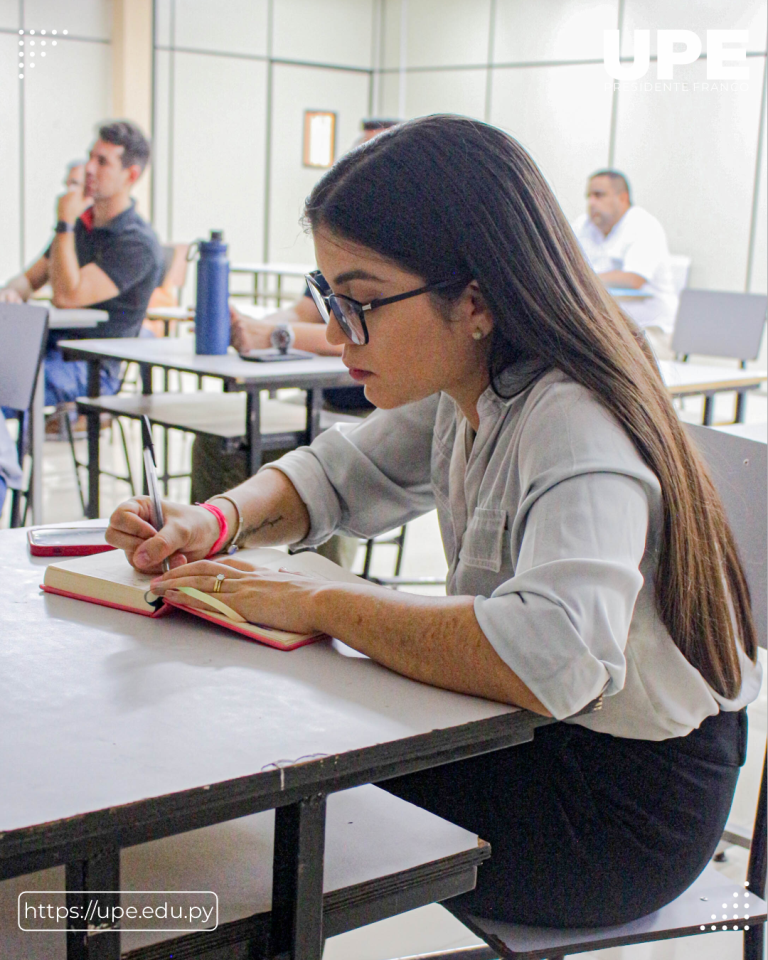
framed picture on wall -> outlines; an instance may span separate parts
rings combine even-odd
[[[334,163],[335,155],[336,113],[329,111],[317,111],[307,110],[304,114],[303,165],[308,167],[321,168],[328,168]]]

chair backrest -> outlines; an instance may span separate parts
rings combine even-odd
[[[705,426],[686,425],[694,442],[707,462],[736,540],[749,585],[759,645],[766,648],[768,612],[768,443],[747,439]]]
[[[765,295],[703,290],[683,289],[681,295],[672,342],[672,350],[678,354],[696,354],[732,358],[744,361],[757,359],[765,324],[768,299]]]
[[[691,257],[684,255],[670,255],[669,261],[675,292],[679,297],[682,290],[687,287],[688,280],[691,264]]]
[[[48,310],[44,307],[25,304],[0,303],[0,401],[0,405],[24,412],[31,406],[38,374],[45,350],[48,319]]]

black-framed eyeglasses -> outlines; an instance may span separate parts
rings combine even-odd
[[[323,321],[327,324],[332,314],[347,338],[354,344],[363,345],[369,343],[369,334],[364,315],[370,310],[420,295],[424,293],[451,286],[465,285],[470,281],[454,278],[434,283],[391,297],[373,300],[365,304],[347,296],[330,293],[330,287],[319,269],[305,276],[310,293]]]

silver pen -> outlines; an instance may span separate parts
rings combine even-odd
[[[156,463],[150,423],[147,415],[141,416],[144,467],[148,490],[152,505],[152,523],[156,530],[160,530],[164,524],[164,520],[156,468]],[[171,566],[167,558],[162,561],[163,572],[168,572]]]

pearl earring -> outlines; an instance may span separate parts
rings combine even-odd
[[[484,336],[483,330],[477,329],[472,334],[473,339],[477,341],[481,340]]]

